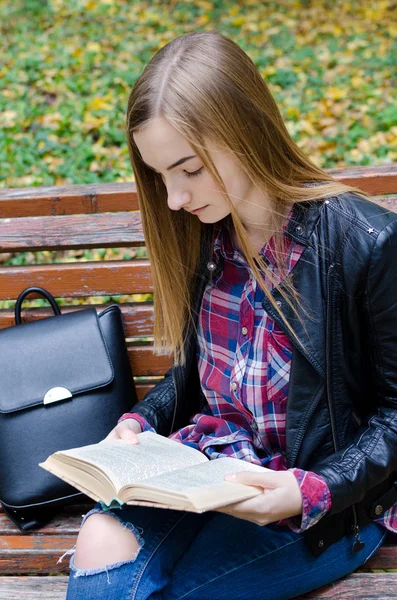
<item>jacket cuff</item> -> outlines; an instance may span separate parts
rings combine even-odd
[[[142,431],[142,432],[146,431],[150,431],[156,433],[155,429],[153,428],[143,416],[137,413],[125,413],[119,418],[118,423],[122,422],[124,420],[131,418],[137,421],[141,425]]]
[[[288,469],[294,474],[300,487],[303,502],[302,515],[285,520],[285,524],[289,526],[295,532],[300,533],[305,531],[317,523],[326,514],[330,511],[332,504],[331,494],[327,484],[323,477],[316,473],[296,468]]]

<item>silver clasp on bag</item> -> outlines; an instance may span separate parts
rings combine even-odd
[[[44,397],[44,404],[47,404],[59,401],[68,398],[72,398],[72,394],[67,388],[61,387],[54,387],[47,391]]]

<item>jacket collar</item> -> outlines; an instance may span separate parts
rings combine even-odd
[[[286,235],[299,242],[305,245],[311,245],[310,239],[320,213],[319,207],[323,205],[324,200],[310,200],[308,201],[294,203],[292,215],[286,229]]]

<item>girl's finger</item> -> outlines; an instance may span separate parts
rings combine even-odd
[[[279,478],[272,473],[255,473],[246,471],[237,473],[225,475],[225,480],[246,485],[250,485],[257,486],[264,488],[274,488],[279,486],[280,482]]]

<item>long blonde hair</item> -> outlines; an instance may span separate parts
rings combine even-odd
[[[183,210],[171,211],[167,204],[167,191],[160,175],[144,164],[132,135],[153,118],[164,117],[189,143],[230,205],[231,217],[237,238],[248,264],[262,289],[282,318],[291,334],[296,335],[264,283],[263,272],[273,281],[272,275],[261,257],[255,252],[204,141],[210,139],[236,157],[252,182],[267,194],[272,203],[270,228],[275,240],[275,257],[281,270],[285,268],[281,232],[285,216],[293,203],[319,199],[340,194],[350,190],[370,199],[370,195],[355,187],[338,182],[311,162],[291,137],[265,81],[248,55],[232,40],[217,32],[199,31],[180,36],[163,46],[152,58],[136,82],[129,96],[126,120],[127,143],[135,178],[145,240],[151,265],[154,288],[154,353],[173,354],[175,365],[185,363],[186,324],[192,317],[192,286],[199,262],[201,230],[203,226],[197,217]],[[302,308],[297,291],[287,276],[284,283],[286,292],[279,291],[302,321],[290,298]]]

